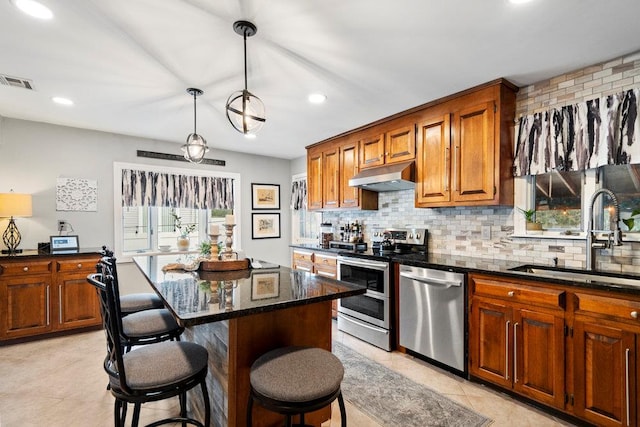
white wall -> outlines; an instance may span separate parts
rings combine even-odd
[[[211,150],[206,157],[226,160],[226,166],[195,165],[183,162],[138,158],[135,150],[143,150],[174,154],[180,154],[180,143],[167,142],[55,125],[0,117],[0,192],[14,191],[33,194],[33,217],[15,220],[23,237],[20,248],[26,249],[37,248],[37,242],[48,241],[50,235],[57,234],[57,219],[64,219],[72,225],[83,247],[99,247],[104,244],[113,247],[114,238],[113,221],[113,162],[125,162],[187,168],[200,168],[241,174],[242,211],[238,215],[242,220],[241,247],[247,255],[285,265],[290,265],[289,247],[290,235],[289,196],[291,169],[289,160],[219,150],[215,149],[215,141],[209,141]],[[251,240],[251,183],[279,184],[281,191],[281,239]],[[57,212],[55,202],[56,181],[58,177],[86,178],[98,180],[98,212]],[[0,218],[0,233],[7,227],[7,220]],[[259,138],[245,144],[260,144]]]

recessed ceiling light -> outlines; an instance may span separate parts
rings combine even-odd
[[[74,104],[75,103],[71,100],[67,98],[61,97],[53,97],[52,100],[54,102],[61,105],[70,106]]]
[[[256,138],[256,134],[250,133],[246,133],[245,136],[248,139],[254,139]]]
[[[308,96],[308,100],[310,103],[317,104],[321,104],[325,102],[327,98],[326,95],[319,93],[313,93]]]
[[[49,20],[53,18],[53,13],[49,8],[42,4],[34,0],[12,0],[13,4],[19,9],[26,14],[32,17],[45,20]]]

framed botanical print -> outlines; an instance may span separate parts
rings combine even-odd
[[[252,183],[252,210],[266,210],[268,209],[275,210],[280,210],[280,185],[276,184],[266,184]]]
[[[280,213],[252,213],[252,239],[280,238]]]

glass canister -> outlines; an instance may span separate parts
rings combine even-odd
[[[331,223],[322,223],[320,229],[320,247],[325,248],[325,249],[330,247],[330,243],[333,239],[333,227]]]

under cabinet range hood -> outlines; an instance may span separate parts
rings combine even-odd
[[[383,192],[405,190],[415,188],[415,169],[413,161],[409,161],[364,169],[349,180],[349,186],[377,192]]]

